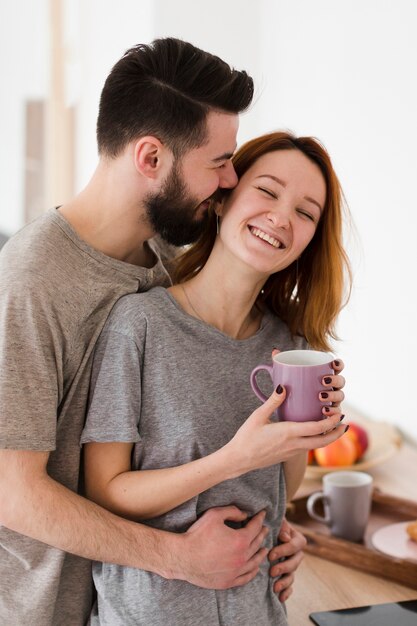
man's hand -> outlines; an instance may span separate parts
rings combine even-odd
[[[247,515],[234,506],[212,508],[206,512],[183,534],[178,536],[183,542],[181,553],[181,572],[173,573],[173,578],[180,578],[200,587],[216,589],[226,589],[232,587],[245,585],[255,577],[259,570],[259,566],[266,559],[268,549],[261,547],[268,533],[268,529],[262,525],[265,517],[265,512],[261,511],[250,520],[243,528],[236,530],[226,526],[225,521],[243,522],[247,519]],[[196,559],[197,553],[200,558]]]
[[[274,578],[280,576],[279,580],[274,583],[274,590],[279,596],[280,601],[284,602],[291,596],[294,579],[294,574],[303,559],[303,550],[306,545],[306,540],[302,534],[291,526],[284,517],[278,537],[280,544],[271,549],[268,555],[269,562],[273,562],[283,558],[286,559],[281,562],[274,564],[270,569],[270,575]]]

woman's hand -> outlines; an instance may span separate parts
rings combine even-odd
[[[274,578],[280,577],[274,584],[274,590],[279,596],[280,601],[284,602],[291,596],[294,579],[294,575],[303,558],[303,551],[307,543],[305,537],[297,530],[291,526],[284,517],[278,536],[279,543],[270,550],[268,556],[269,562],[281,561],[270,566],[270,576]]]
[[[249,471],[283,462],[304,451],[325,446],[333,442],[344,434],[346,427],[340,424],[342,416],[338,407],[329,407],[322,420],[305,422],[270,422],[273,413],[285,400],[285,388],[279,386],[264,404],[254,411],[240,428],[232,439],[224,448],[228,453],[232,477],[238,476]]]
[[[333,361],[332,366],[335,372],[334,375],[325,376],[322,380],[322,384],[326,389],[320,393],[319,397],[322,402],[327,403],[332,402],[332,407],[327,406],[323,407],[323,412],[325,415],[331,413],[330,408],[340,408],[342,402],[345,396],[342,390],[345,385],[345,378],[339,374],[344,368],[344,364],[342,360],[338,359]]]
[[[341,359],[337,359],[332,362],[332,368],[336,374],[327,376],[322,379],[322,384],[326,389],[320,393],[319,398],[322,402],[327,404],[331,402],[333,407],[340,407],[345,397],[342,390],[345,385],[345,378],[339,374],[344,370],[344,364]],[[281,352],[279,349],[272,349],[272,358]],[[323,407],[323,414],[331,412],[328,406]]]

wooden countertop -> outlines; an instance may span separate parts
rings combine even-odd
[[[417,591],[384,579],[355,570],[309,554],[305,554],[303,561],[297,571],[294,586],[294,591],[287,604],[289,626],[311,626],[312,623],[308,616],[312,612],[341,609],[350,607],[404,600],[417,599]],[[404,443],[399,451],[390,459],[368,471],[373,476],[375,486],[387,493],[417,501],[417,449]],[[298,492],[297,496],[305,495],[321,488],[321,479],[305,479]]]

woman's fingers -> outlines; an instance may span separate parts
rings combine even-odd
[[[325,388],[319,395],[319,399],[326,404],[330,402],[333,407],[338,407],[343,401],[345,396],[342,390],[345,384],[345,378],[340,375],[336,375],[330,376],[331,375],[323,377],[322,383]]]
[[[345,386],[345,382],[346,382],[344,377],[340,375],[327,375],[329,376],[324,376],[322,379],[322,385],[325,387],[330,389],[337,390],[341,389]]]
[[[317,421],[299,422],[292,422],[291,424],[294,430],[294,435],[302,438],[307,437],[314,437],[330,431],[337,427],[340,423],[342,416],[339,411],[334,414]]]
[[[307,449],[314,449],[327,446],[343,436],[349,426],[344,425],[340,425],[330,431],[326,431],[319,435],[315,436],[309,436],[304,438],[304,444]]]
[[[343,401],[345,396],[343,391],[339,390],[332,390],[334,391],[328,390],[330,391],[324,391],[320,392],[319,397],[320,401],[327,403],[331,403],[335,407],[339,406]]]

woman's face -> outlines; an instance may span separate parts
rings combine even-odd
[[[248,169],[224,204],[221,221],[220,242],[236,257],[261,273],[269,275],[285,268],[298,258],[311,240],[315,232],[322,213],[326,197],[326,184],[319,167],[298,150],[280,150],[263,155]]]

